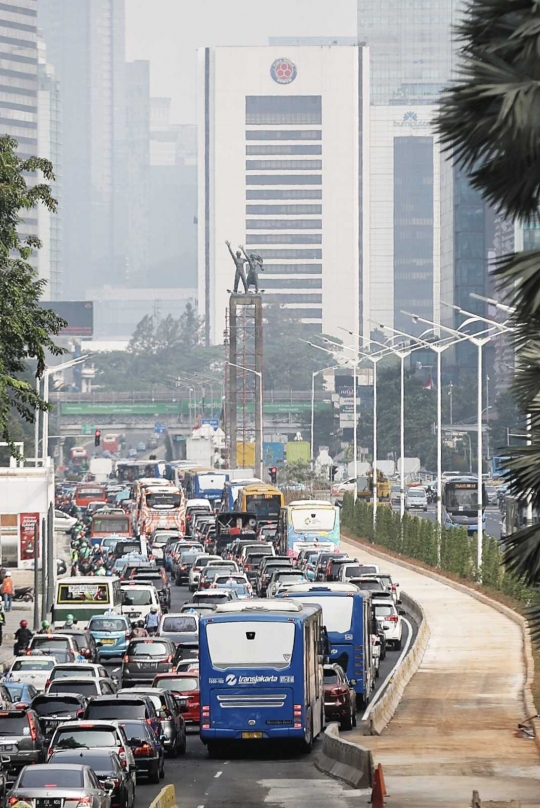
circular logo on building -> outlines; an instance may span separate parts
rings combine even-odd
[[[297,73],[297,69],[294,63],[287,58],[281,58],[274,61],[270,69],[271,75],[274,81],[280,84],[288,84],[295,80]]]

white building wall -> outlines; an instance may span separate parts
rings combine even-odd
[[[260,277],[260,285],[264,290],[266,278],[272,281],[266,295],[267,300],[286,297],[285,307],[299,310],[299,319],[316,324],[325,333],[342,336],[341,325],[356,332],[358,328],[360,263],[359,245],[359,96],[359,48],[343,46],[327,47],[281,46],[246,48],[217,48],[199,53],[199,212],[199,312],[209,316],[210,342],[221,342],[229,293],[234,281],[234,266],[224,241],[229,239],[233,248],[246,243],[246,190],[253,188],[246,179],[246,145],[257,141],[246,141],[246,129],[273,130],[322,129],[322,154],[312,158],[322,161],[322,214],[315,217],[322,220],[322,228],[279,231],[294,235],[321,234],[321,244],[253,243],[248,250],[319,248],[323,259],[297,259],[300,264],[322,264],[322,288],[276,286],[277,279],[301,280],[303,275],[268,272]],[[246,96],[322,96],[322,124],[246,124]],[[291,60],[298,71],[295,80],[288,84],[278,84],[271,76],[272,63],[281,57]],[[288,168],[284,170],[252,171],[267,176],[319,173]],[[318,200],[253,200],[253,204],[301,204]],[[309,301],[292,302],[295,296],[322,294],[322,303]],[[292,264],[294,259],[265,259],[265,264]],[[312,188],[317,186],[277,185],[268,183],[267,188]],[[271,227],[257,230],[256,235],[280,235]],[[295,160],[294,155],[272,156],[267,159]],[[369,119],[368,99],[364,97],[364,121]],[[210,190],[208,223],[205,190]],[[209,77],[209,94],[205,100],[205,84]],[[281,219],[286,217],[276,213],[270,218]],[[265,156],[255,156],[248,159],[265,160]],[[367,51],[360,49],[365,64]],[[253,214],[248,217],[262,219],[263,215]],[[368,178],[364,167],[364,184]],[[303,154],[298,160],[309,160]]]

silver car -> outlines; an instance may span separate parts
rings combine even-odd
[[[86,808],[111,808],[111,795],[115,785],[113,781],[105,781],[104,786],[100,784],[94,772],[89,766],[72,764],[57,764],[53,766],[44,764],[23,767],[13,787],[7,795],[7,804],[11,806],[24,805],[33,808],[76,808],[83,803]]]

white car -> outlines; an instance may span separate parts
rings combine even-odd
[[[190,591],[194,592],[198,587],[201,571],[212,561],[222,562],[223,558],[217,555],[201,554],[195,558],[190,570],[188,585]]]
[[[302,583],[307,583],[307,577],[300,571],[293,568],[285,568],[274,572],[270,580],[267,588],[266,597],[271,598],[285,591],[289,588]]]
[[[7,680],[13,682],[20,682],[34,686],[39,691],[44,691],[47,682],[53,669],[57,664],[57,659],[53,656],[43,655],[19,656],[14,661],[7,673]]]
[[[143,619],[143,621],[150,612],[152,607],[155,606],[160,614],[161,611],[158,594],[154,586],[149,584],[139,584],[130,582],[121,584],[122,596],[122,614],[132,621]]]
[[[63,663],[56,665],[50,673],[49,678],[50,681],[55,681],[59,679],[74,678],[110,679],[107,669],[102,664],[88,663]]]
[[[68,532],[71,530],[78,520],[66,513],[60,510],[55,510],[54,519],[54,532]]]
[[[352,578],[368,575],[375,575],[379,574],[379,566],[375,564],[371,564],[367,565],[357,561],[352,561],[349,563],[343,564],[340,568],[338,575],[338,581],[346,583]]]
[[[373,610],[378,623],[385,633],[387,644],[392,646],[397,650],[401,650],[403,627],[403,623],[396,606],[390,598],[386,599],[380,599],[374,598],[372,601]]]
[[[161,618],[158,630],[158,636],[168,637],[174,641],[174,637],[180,634],[186,636],[186,642],[192,635],[193,639],[198,639],[199,615],[195,613],[189,614],[174,612],[169,612]]]
[[[428,507],[427,495],[424,489],[420,487],[416,488],[409,488],[406,493],[405,500],[405,510],[417,509],[427,511]]]

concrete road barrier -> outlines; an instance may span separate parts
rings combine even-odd
[[[392,718],[398,706],[407,685],[420,666],[423,657],[430,637],[430,633],[422,606],[406,593],[404,592],[399,595],[404,609],[408,612],[418,625],[418,633],[412,646],[400,665],[394,671],[391,679],[384,693],[369,714],[369,734],[380,735]]]
[[[371,788],[372,784],[374,764],[371,751],[359,745],[345,740],[340,736],[338,723],[332,723],[325,730],[322,749],[315,761],[315,765],[319,770],[348,784],[357,789],[366,789]]]
[[[152,802],[149,808],[176,808],[177,805],[174,785],[165,786],[158,795]]]

